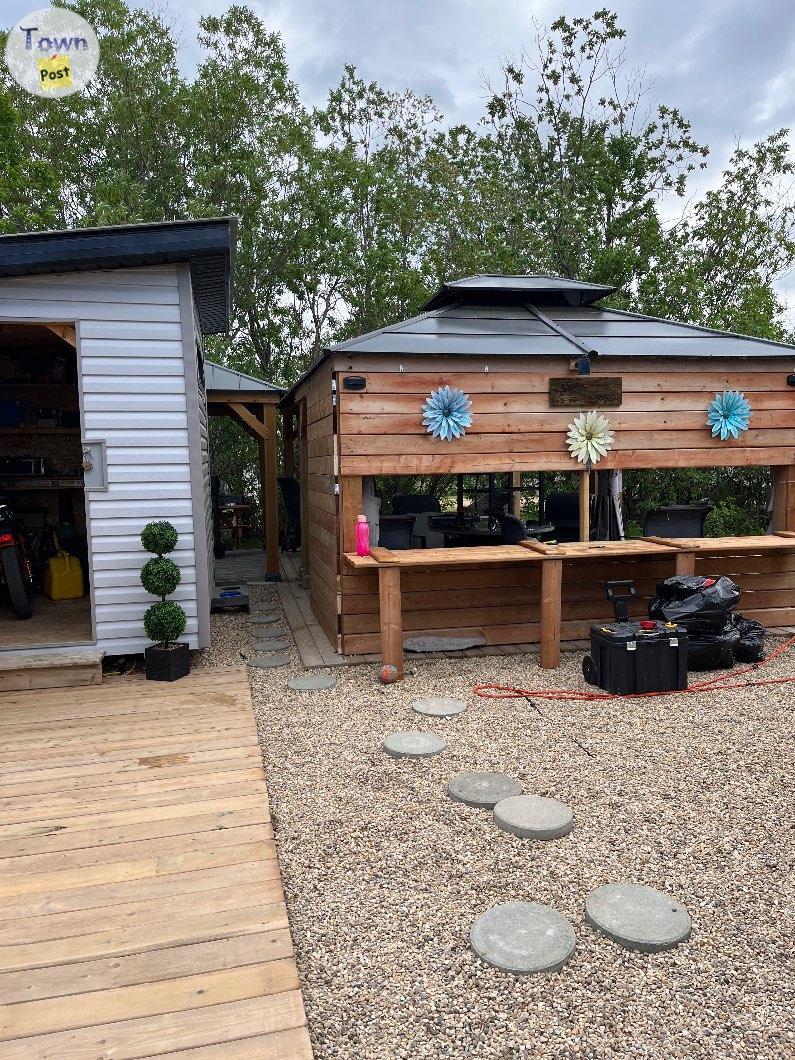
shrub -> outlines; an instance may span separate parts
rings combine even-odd
[[[145,613],[143,621],[146,634],[152,641],[164,644],[177,640],[185,630],[187,619],[186,613],[180,605],[173,601],[161,601],[151,605]]]
[[[181,573],[179,568],[172,560],[159,556],[148,561],[143,567],[140,577],[141,582],[146,591],[163,599],[175,591],[181,580]]]
[[[178,534],[175,527],[167,521],[156,521],[148,523],[141,534],[141,542],[145,549],[156,554],[154,558],[147,561],[140,574],[141,583],[147,592],[160,597],[160,601],[152,605],[144,614],[144,626],[147,636],[152,640],[165,645],[177,639],[184,631],[187,621],[186,613],[178,603],[166,600],[167,596],[175,590],[181,581],[181,572],[176,563],[164,557],[164,553],[171,552],[177,544]]]
[[[153,521],[146,525],[141,534],[141,542],[146,551],[162,556],[174,550],[179,536],[176,529],[169,521]]]

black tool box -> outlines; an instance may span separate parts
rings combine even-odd
[[[681,690],[687,688],[687,632],[684,628],[650,620],[642,622],[633,621],[591,626],[591,655],[586,657],[583,663],[583,673],[587,681],[610,693],[621,694]]]
[[[584,658],[582,668],[586,681],[610,693],[622,695],[636,693],[684,690],[687,686],[687,629],[671,623],[651,620],[630,621],[629,604],[636,594],[632,581],[610,581],[605,584],[606,597],[613,603],[616,621],[610,624],[593,624],[590,631],[591,655]]]

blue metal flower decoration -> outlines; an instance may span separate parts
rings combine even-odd
[[[472,423],[471,402],[462,390],[446,385],[432,392],[422,406],[424,424],[430,434],[442,440],[450,440],[461,437]]]
[[[748,429],[751,412],[751,406],[741,392],[729,390],[715,396],[708,409],[707,425],[712,428],[712,437],[719,437],[723,442],[730,437],[737,439],[741,433]]]

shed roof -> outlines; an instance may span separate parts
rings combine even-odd
[[[267,392],[279,395],[285,393],[284,389],[252,376],[209,361],[205,361],[204,369],[206,390],[210,396],[212,391],[221,392],[229,392],[238,391],[242,393],[258,393]]]
[[[200,326],[204,335],[227,331],[231,302],[232,262],[238,219],[231,217],[189,220],[0,235],[0,276],[17,276],[63,272],[136,267],[172,263],[189,263]]]
[[[493,274],[478,274],[443,284],[437,292],[421,309],[428,310],[458,302],[463,298],[470,301],[475,297],[490,302],[514,302],[519,300],[538,305],[569,305],[576,306],[590,304],[614,292],[615,287],[542,274],[503,275]]]

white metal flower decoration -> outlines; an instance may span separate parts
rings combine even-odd
[[[424,424],[430,434],[442,440],[450,440],[461,437],[472,423],[471,400],[462,390],[445,385],[429,395],[422,407]]]
[[[572,456],[582,463],[588,465],[595,464],[608,452],[612,445],[614,438],[608,419],[594,410],[578,414],[569,426],[567,438],[567,445]]]

